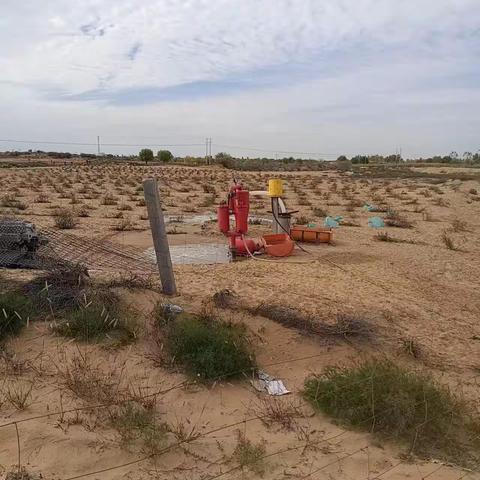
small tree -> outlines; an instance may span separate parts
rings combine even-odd
[[[153,151],[150,149],[142,149],[139,153],[139,159],[147,164],[148,162],[153,161],[154,157]]]
[[[221,164],[222,165],[227,168],[231,168],[233,166],[234,162],[233,157],[229,154],[224,152],[220,152],[215,155],[215,163]]]
[[[174,158],[172,153],[168,150],[159,150],[157,154],[157,157],[160,162],[169,162]]]
[[[232,158],[233,157],[229,154],[224,152],[220,152],[215,155],[215,160],[219,162],[219,163],[223,161],[224,160],[231,160]]]

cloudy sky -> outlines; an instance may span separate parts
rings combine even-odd
[[[340,154],[394,153],[400,147],[405,157],[479,150],[480,142],[480,0],[130,0],[0,0],[0,139],[26,140],[30,143],[0,142],[0,150],[36,148],[47,150],[96,151],[95,145],[45,145],[31,141],[94,143],[100,134],[103,152],[138,152],[137,145],[172,144],[173,154],[204,154],[205,137],[212,137],[213,150],[249,156],[305,152],[302,156],[334,158]]]

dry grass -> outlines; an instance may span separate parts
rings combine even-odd
[[[38,473],[34,473],[27,470],[23,467],[10,471],[6,473],[5,480],[46,480],[46,477]]]
[[[459,249],[455,243],[455,242],[452,236],[448,234],[447,230],[444,230],[442,234],[441,239],[446,248],[453,251],[458,251]]]
[[[33,400],[32,395],[33,383],[27,383],[20,381],[13,382],[7,382],[3,387],[3,393],[7,402],[17,410],[22,411],[28,408],[32,404]]]
[[[241,469],[249,471],[254,474],[262,476],[266,473],[267,465],[263,457],[265,456],[266,450],[265,442],[254,443],[250,440],[246,438],[244,434],[238,431],[237,440],[237,444],[231,458],[235,462],[236,462]]]
[[[459,219],[454,219],[451,223],[452,230],[455,232],[467,232],[468,230],[468,226],[467,222],[463,221]]]
[[[74,396],[86,401],[105,404],[114,404],[122,400],[124,391],[123,384],[123,364],[117,365],[113,363],[105,364],[100,360],[95,360],[89,353],[80,351],[70,357],[63,355],[56,366],[58,378],[62,386],[73,394]]]
[[[411,240],[400,239],[396,237],[393,236],[387,232],[378,232],[373,238],[377,241],[393,243],[401,243],[414,244],[418,244],[418,242]]]
[[[77,221],[75,213],[73,210],[65,209],[59,209],[56,213],[54,218],[55,226],[60,229],[71,229],[75,228],[78,222]]]
[[[250,313],[263,316],[272,320],[288,328],[294,328],[302,332],[320,336],[339,337],[348,338],[346,337],[367,338],[372,336],[373,332],[373,328],[368,321],[364,317],[357,315],[339,313],[336,317],[333,323],[328,323],[324,320],[303,314],[292,308],[273,304],[261,304],[256,307],[249,309]]]
[[[167,441],[168,425],[164,422],[159,421],[155,408],[155,404],[144,405],[134,401],[129,401],[110,409],[108,413],[108,423],[117,431],[120,436],[121,445],[125,448],[131,451],[138,450],[147,455],[153,455],[160,451],[165,445]]]
[[[261,398],[257,404],[252,409],[253,413],[263,420],[261,421],[268,426],[277,425],[283,429],[291,431],[297,427],[296,423],[298,418],[304,418],[305,414],[299,401],[293,400],[289,398],[277,397],[279,398],[269,397],[265,398]]]
[[[113,230],[120,231],[130,231],[135,230],[135,224],[131,218],[127,217],[122,219],[117,223],[113,226]]]

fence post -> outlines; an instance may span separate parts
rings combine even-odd
[[[143,181],[145,201],[147,208],[158,268],[162,285],[163,292],[167,295],[174,295],[177,293],[175,279],[173,271],[169,247],[163,214],[160,204],[157,181],[156,179],[150,178]]]

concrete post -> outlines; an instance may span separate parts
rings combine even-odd
[[[177,293],[170,253],[163,214],[160,203],[157,180],[151,177],[143,182],[145,201],[147,208],[158,268],[162,285],[163,292],[167,295],[174,295]]]

